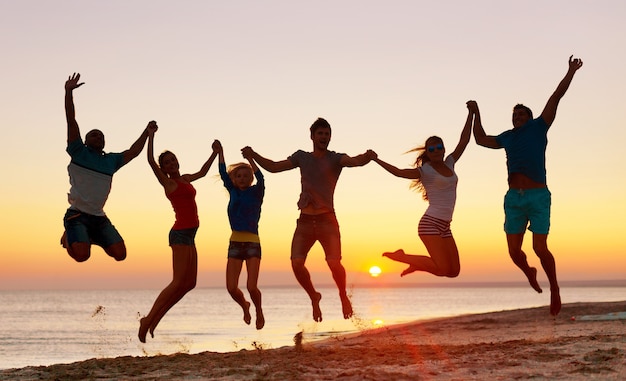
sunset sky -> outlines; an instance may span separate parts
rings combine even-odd
[[[83,136],[89,129],[100,128],[106,136],[106,151],[117,152],[128,149],[151,119],[159,123],[154,150],[172,150],[179,158],[182,173],[196,172],[211,153],[211,141],[221,139],[228,164],[242,160],[240,149],[248,144],[268,159],[282,160],[298,149],[312,150],[308,128],[317,117],[325,117],[334,128],[330,149],[356,156],[369,148],[397,167],[409,167],[415,155],[403,153],[434,135],[442,136],[450,153],[455,146],[467,114],[466,100],[478,101],[486,133],[494,135],[511,128],[511,107],[521,101],[538,115],[566,71],[570,54],[585,61],[562,101],[549,134],[547,158],[548,184],[553,196],[552,223],[549,242],[561,281],[626,279],[626,177],[622,162],[626,133],[626,74],[626,3],[622,1],[422,1],[80,1],[0,1],[0,6],[0,35],[2,50],[0,134],[2,164],[17,177],[5,175],[1,200],[0,289],[163,287],[171,278],[171,252],[166,237],[174,219],[172,208],[147,163],[145,152],[114,175],[113,188],[105,209],[129,248],[127,261],[117,263],[96,246],[88,263],[75,263],[59,245],[68,192],[64,82],[72,72],[80,72],[85,85],[75,91],[76,116]],[[525,281],[508,256],[503,228],[502,199],[507,187],[504,151],[481,148],[472,141],[456,167],[459,178],[458,197],[452,228],[461,255],[461,275],[453,281],[419,273],[400,279],[402,265],[380,257],[382,252],[401,248],[410,253],[426,252],[417,235],[417,223],[427,205],[405,180],[391,176],[376,164],[344,169],[336,190],[335,205],[342,232],[343,254],[349,284],[496,281]],[[260,284],[296,284],[290,269],[289,250],[298,210],[299,170],[273,174],[265,172],[266,192],[260,224],[263,253]],[[201,224],[196,241],[199,254],[199,286],[222,286],[230,231],[226,213],[228,196],[217,175],[217,162],[206,177],[195,182]],[[307,260],[315,284],[332,282],[318,244]],[[540,267],[528,233],[524,246],[532,266]],[[382,269],[381,276],[373,280],[366,272],[374,264]],[[540,282],[547,288],[545,274],[540,270]]]

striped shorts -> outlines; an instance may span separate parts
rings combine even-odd
[[[450,222],[427,215],[423,215],[419,222],[418,227],[418,235],[436,235],[445,238],[452,237],[452,233],[450,227]]]

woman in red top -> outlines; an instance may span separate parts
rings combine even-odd
[[[154,330],[166,312],[178,302],[184,295],[195,287],[197,276],[197,253],[194,241],[199,222],[195,198],[196,192],[191,182],[205,176],[217,155],[215,148],[209,158],[197,173],[180,175],[179,164],[175,155],[169,151],[165,151],[158,157],[158,165],[154,159],[154,135],[158,127],[154,121],[148,126],[148,146],[147,153],[148,161],[159,182],[164,188],[166,196],[171,202],[174,209],[176,220],[169,234],[169,244],[172,248],[173,262],[173,279],[169,285],[161,291],[148,315],[140,319],[140,326],[138,336],[140,341],[145,343],[148,330],[154,338]]]

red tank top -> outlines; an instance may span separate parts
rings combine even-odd
[[[195,228],[199,226],[199,222],[197,210],[197,206],[195,200],[196,190],[191,184],[183,180],[175,179],[178,185],[174,191],[166,195],[171,202],[175,213],[175,222],[172,229],[177,230]]]

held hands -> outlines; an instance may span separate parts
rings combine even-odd
[[[71,91],[83,85],[85,83],[83,82],[79,83],[80,78],[80,74],[78,73],[73,73],[68,79],[65,83],[65,90],[67,91]]]
[[[158,127],[156,121],[150,121],[147,126],[146,128],[146,132],[147,130],[149,136],[154,136],[154,134],[158,129]]]
[[[466,102],[466,104],[468,109],[471,113],[475,113],[478,111],[478,107],[477,102],[473,100],[470,100]]]
[[[369,161],[374,160],[376,160],[378,157],[376,152],[370,149],[368,149],[365,154]]]
[[[569,70],[570,72],[574,72],[581,68],[583,65],[582,59],[576,58],[573,59],[573,55],[572,54],[569,58]]]
[[[241,152],[243,157],[247,159],[253,159],[254,152],[252,148],[248,146],[247,146],[243,148],[242,147]]]
[[[214,152],[218,153],[218,154],[223,152],[223,148],[220,141],[216,139],[217,140],[214,140],[212,144],[212,148]]]

